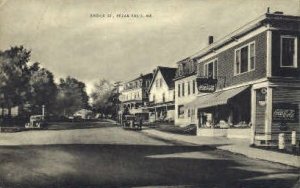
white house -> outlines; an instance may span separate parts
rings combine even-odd
[[[174,92],[175,92],[173,79],[174,79],[176,71],[176,68],[158,66],[154,73],[153,78],[150,84],[149,91],[149,104],[147,108],[150,112],[150,120],[155,121],[174,121],[174,117],[175,113],[174,111],[175,107],[174,108],[175,97]]]

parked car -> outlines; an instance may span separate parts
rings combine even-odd
[[[140,121],[142,121],[141,118],[134,115],[125,115],[122,121],[122,125],[124,129],[140,129],[141,131],[142,127],[142,123],[144,123]]]
[[[29,128],[27,129],[31,128],[36,129],[46,128],[46,126],[47,124],[43,115],[32,115],[31,117],[30,115],[30,120],[29,122],[25,124],[25,128]]]

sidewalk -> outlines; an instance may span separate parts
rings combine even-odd
[[[142,131],[142,132],[151,136],[173,141],[179,141],[197,145],[205,145],[214,146],[219,149],[229,151],[233,153],[241,154],[246,156],[250,158],[265,160],[269,161],[283,164],[296,167],[300,167],[300,157],[288,154],[281,153],[270,151],[255,148],[249,147],[249,139],[230,139],[223,137],[210,137],[181,135],[163,132],[157,130],[151,129],[146,129]]]

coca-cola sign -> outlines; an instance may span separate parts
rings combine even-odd
[[[217,79],[207,78],[197,78],[197,87],[199,92],[203,92],[208,93],[214,92],[216,89]]]
[[[280,121],[293,122],[297,122],[298,120],[298,106],[293,104],[284,103],[281,103],[277,104],[273,104],[273,121]]]

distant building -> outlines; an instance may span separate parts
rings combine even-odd
[[[83,109],[76,111],[73,115],[74,117],[78,117],[82,119],[91,119],[93,115],[93,112],[90,110],[84,109]]]
[[[11,116],[14,117],[19,115],[20,113],[20,107],[18,106],[14,106],[16,107],[12,107],[11,110]],[[9,114],[9,110],[6,108],[0,108],[0,116],[3,116],[1,115],[6,116]]]
[[[144,75],[142,74],[138,77],[130,81],[124,83],[123,86],[123,90],[120,99],[122,103],[122,111],[124,111],[124,109],[128,109],[131,114],[133,114],[139,112],[143,112],[143,111],[142,107],[148,103],[149,101],[149,97],[148,92],[150,84],[151,81],[153,77],[153,73],[149,73]]]
[[[153,78],[149,87],[149,103],[147,107],[147,108],[150,112],[150,120],[155,121],[174,121],[174,117],[175,113],[174,111],[175,107],[174,105],[175,99],[174,91],[175,93],[174,82],[173,78],[174,79],[176,71],[176,68],[174,68],[158,66],[154,73]]]

